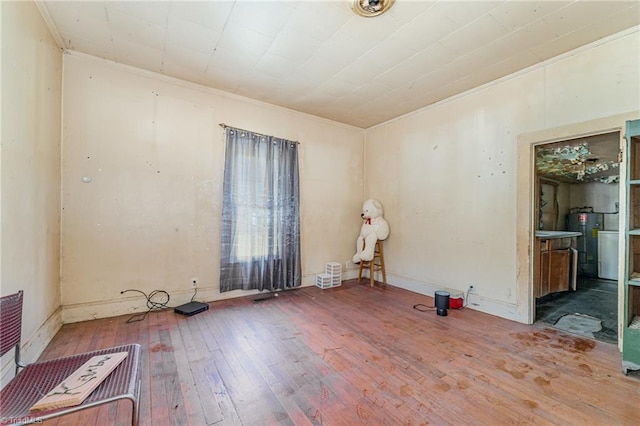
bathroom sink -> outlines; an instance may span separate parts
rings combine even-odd
[[[535,235],[537,238],[546,239],[562,238],[582,236],[581,232],[567,231],[562,231],[540,230],[536,230]]]

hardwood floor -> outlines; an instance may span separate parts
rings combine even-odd
[[[255,303],[251,297],[211,303],[208,311],[186,318],[169,310],[150,313],[144,321],[126,324],[127,316],[65,325],[46,349],[42,359],[136,341],[143,345],[143,373],[140,417],[142,425],[216,425],[315,424],[337,425],[502,424],[638,424],[640,417],[640,379],[621,374],[621,356],[616,346],[581,338],[540,326],[528,326],[470,310],[449,311],[448,317],[439,317],[433,312],[420,312],[412,308],[415,303],[433,304],[433,299],[390,286],[370,288],[368,282],[345,281],[341,287],[324,290],[312,287],[281,293],[278,297]],[[130,423],[130,404],[121,402],[45,423],[49,424],[125,425]]]

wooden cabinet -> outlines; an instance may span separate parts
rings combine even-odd
[[[540,240],[542,239],[536,239],[536,249],[538,253],[538,269],[535,275],[534,286],[534,296],[538,298],[548,294],[563,291],[567,291],[571,288],[571,284],[575,274],[573,250],[575,247],[575,237]]]
[[[569,248],[562,250],[554,250],[541,253],[541,285],[542,295],[557,292],[569,290],[570,270],[570,261],[571,253]]]
[[[624,313],[622,334],[623,342],[623,353],[622,370],[626,374],[631,370],[640,370],[640,120],[628,121],[626,127],[627,155],[626,204],[625,251],[624,299],[623,306]]]

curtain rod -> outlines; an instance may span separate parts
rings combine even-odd
[[[224,123],[219,123],[219,126],[223,128],[223,129],[230,128],[241,131],[245,132],[252,133],[262,136],[265,136],[274,137],[276,136],[272,136],[263,134],[256,132],[238,128],[231,126],[227,125]],[[286,140],[292,143],[299,144],[299,142],[297,141],[292,141],[285,138],[281,138],[277,137],[275,138]]]

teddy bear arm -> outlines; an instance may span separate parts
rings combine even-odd
[[[371,261],[374,256],[375,245],[378,239],[376,235],[372,233],[365,238],[365,246],[360,256],[362,260],[367,261]]]
[[[388,224],[384,219],[379,225],[379,227],[377,233],[377,237],[379,240],[383,240],[387,238],[388,237],[390,232]]]

